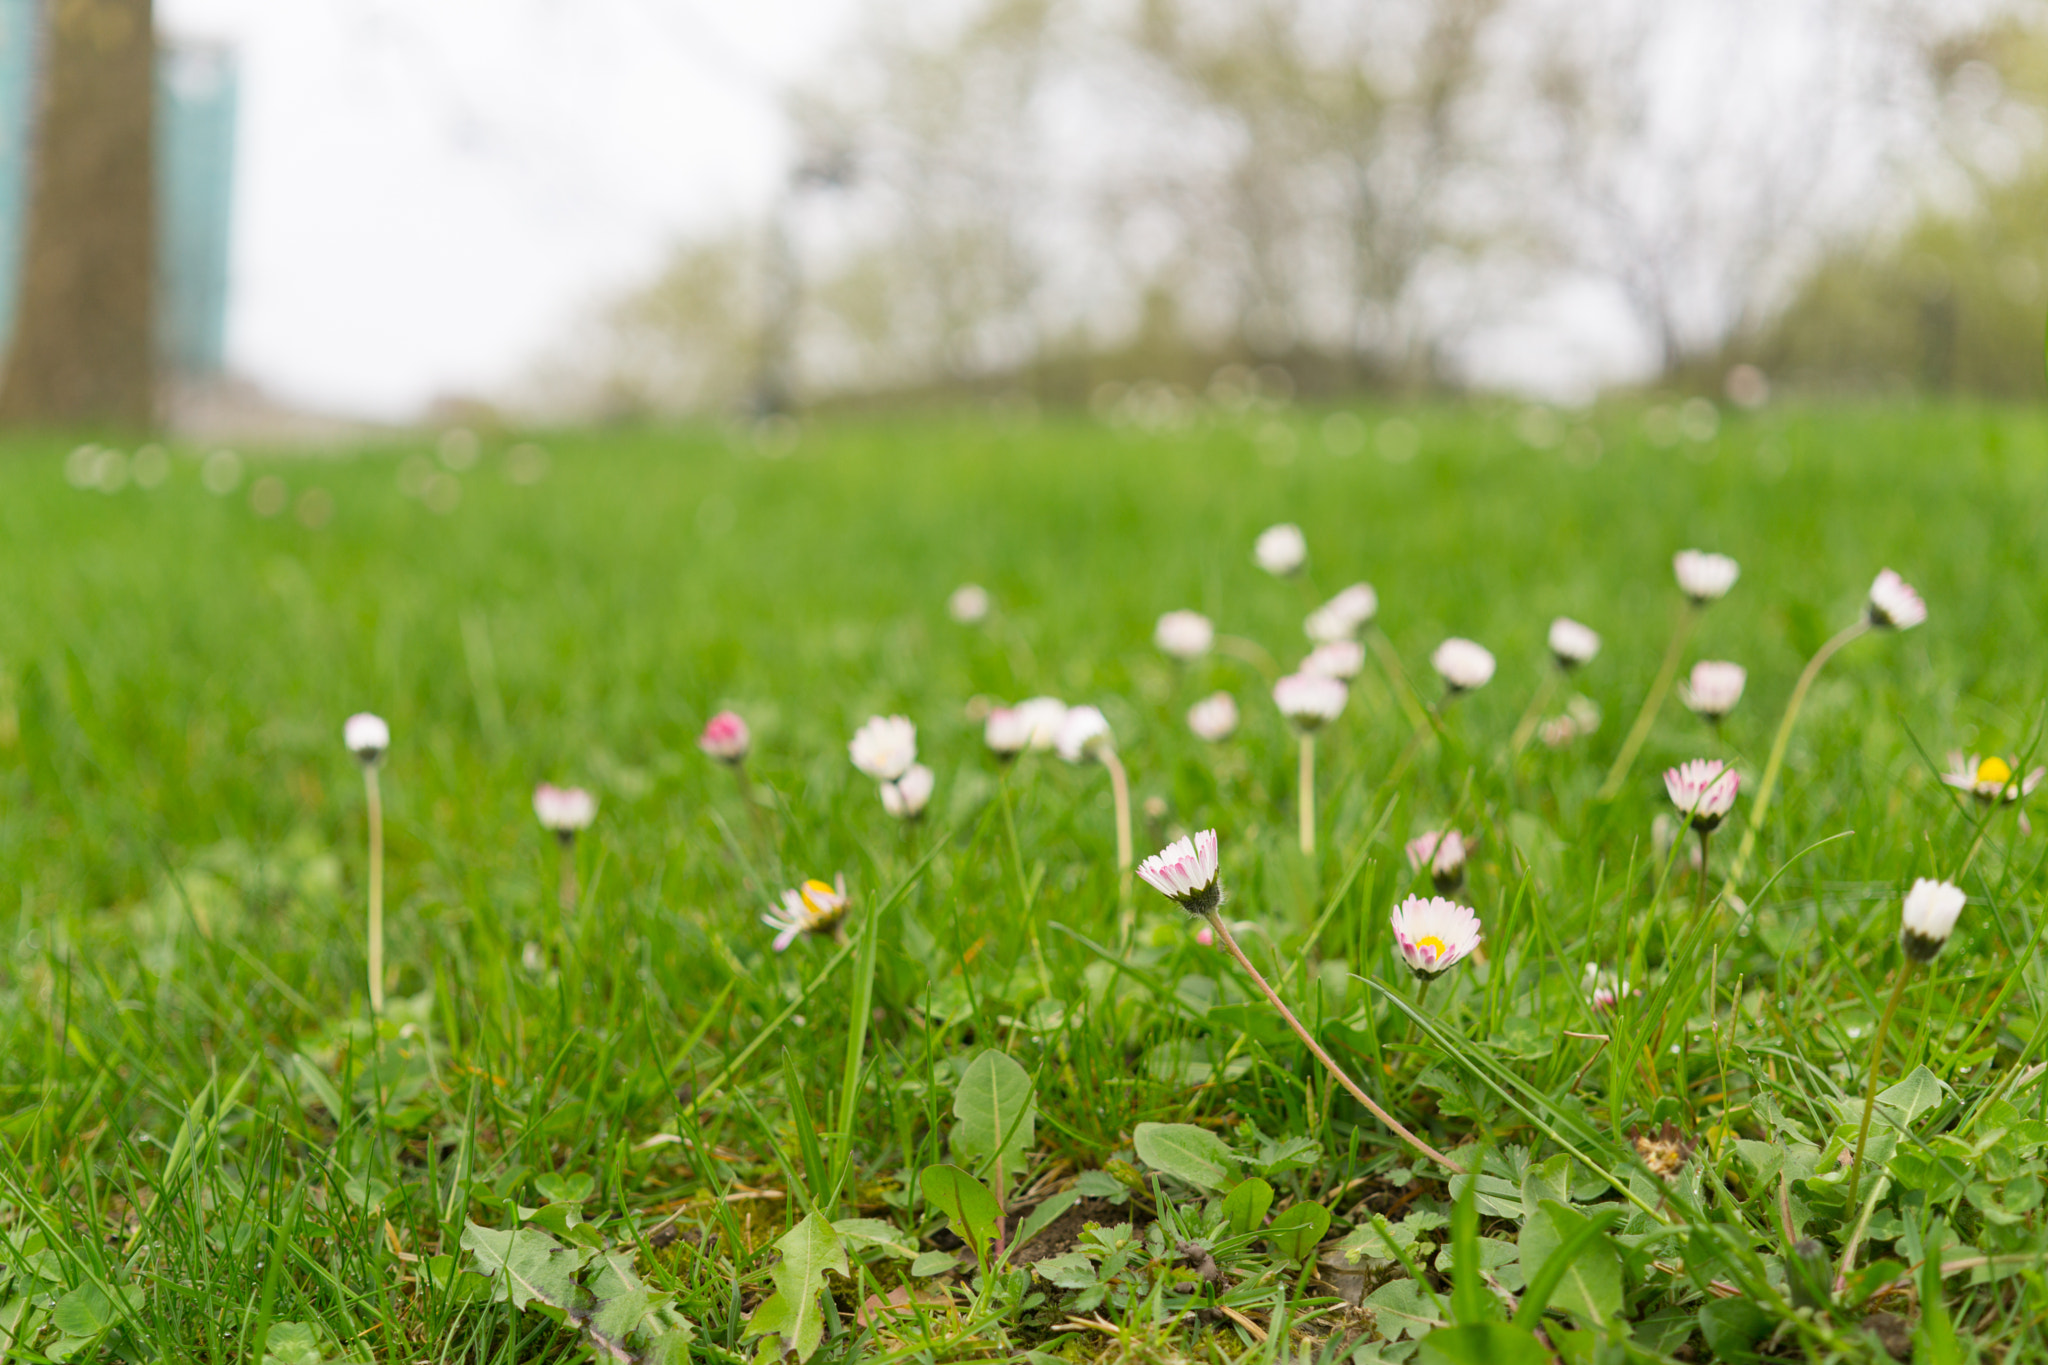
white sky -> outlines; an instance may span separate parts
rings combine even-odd
[[[768,200],[788,150],[776,92],[823,60],[853,20],[856,0],[157,0],[160,26],[171,36],[225,40],[238,51],[242,82],[228,342],[230,366],[292,401],[367,415],[404,418],[437,393],[502,389],[607,293],[647,275],[679,233],[739,218]]]

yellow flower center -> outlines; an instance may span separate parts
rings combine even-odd
[[[834,886],[812,878],[803,884],[800,893],[806,906],[813,914],[822,917],[837,913],[839,898]]]
[[[2001,758],[1994,756],[1982,760],[1977,770],[1976,781],[1981,784],[1991,784],[2002,788],[2008,784],[2012,777],[2012,771],[2008,763]]]
[[[1416,940],[1417,947],[1428,947],[1433,949],[1433,958],[1439,960],[1447,954],[1447,948],[1442,939],[1433,936],[1424,936]]]

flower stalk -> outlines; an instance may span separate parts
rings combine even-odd
[[[1306,732],[1299,736],[1299,779],[1298,783],[1299,837],[1301,851],[1304,856],[1313,856],[1316,847],[1314,735]]]
[[[1873,628],[1869,619],[1860,619],[1825,642],[1808,663],[1797,680],[1778,728],[1754,797],[1749,820],[1728,875],[1729,884],[1734,885],[1746,871],[1764,820],[1768,811],[1789,745],[1789,739],[1807,696],[1822,667],[1838,652]]]
[[[366,815],[368,835],[367,973],[370,1009],[374,1017],[382,1018],[385,1004],[384,985],[383,845],[380,789],[377,763],[363,764],[366,795]]]
[[[1912,961],[1909,956],[1901,964],[1895,985],[1874,1037],[1863,1108],[1847,1191],[1847,1203],[1852,1209],[1855,1205],[1868,1132],[1873,1114],[1879,1071],[1884,1053],[1884,1045],[1889,1028],[1901,1002],[1911,975]]]

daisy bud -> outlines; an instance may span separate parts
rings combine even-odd
[[[1966,901],[1966,895],[1962,889],[1949,882],[1924,878],[1916,879],[1902,903],[1901,946],[1912,960],[1923,963],[1932,959],[1946,942]]]
[[[1259,567],[1274,576],[1288,576],[1300,570],[1307,558],[1307,546],[1302,530],[1291,522],[1273,526],[1262,532],[1255,543],[1254,558]]]
[[[1032,721],[1020,708],[998,708],[988,713],[984,728],[984,737],[987,747],[1001,759],[1012,758],[1029,746],[1032,736]]]
[[[1948,757],[1949,770],[1941,776],[1945,784],[1967,792],[1980,801],[1989,803],[2000,800],[2011,802],[2031,794],[2048,775],[2048,770],[2038,767],[2015,782],[2015,760],[1993,756],[1980,759],[1953,751]]]
[[[778,931],[773,947],[777,953],[785,951],[803,934],[820,934],[835,930],[844,918],[850,905],[842,875],[831,886],[817,879],[808,880],[800,888],[783,891],[780,904],[761,916],[763,924]]]
[[[1066,711],[1057,733],[1055,746],[1061,758],[1070,763],[1079,763],[1098,757],[1102,752],[1113,748],[1113,735],[1107,719],[1099,709],[1091,705],[1072,707]]]
[[[911,820],[920,816],[928,803],[935,785],[935,777],[931,769],[921,764],[913,764],[898,780],[881,783],[880,794],[886,812],[899,820]]]
[[[1219,691],[1195,703],[1187,712],[1187,722],[1192,732],[1199,738],[1207,742],[1214,743],[1228,738],[1237,728],[1240,719],[1238,707],[1231,693]]]
[[[1299,672],[1349,681],[1363,670],[1366,652],[1362,643],[1351,639],[1340,639],[1318,645],[1299,667]]]
[[[350,716],[344,724],[344,743],[349,750],[364,766],[373,766],[380,762],[389,747],[391,735],[387,724],[380,716],[365,712]]]
[[[1028,736],[1028,747],[1033,750],[1043,751],[1053,749],[1068,709],[1063,701],[1050,697],[1035,697],[1022,702],[1015,708],[1025,723]]]
[[[1721,760],[1693,760],[1667,771],[1663,776],[1669,797],[1682,814],[1689,816],[1692,829],[1712,832],[1733,808],[1740,786],[1739,774]]]
[[[1300,730],[1312,733],[1341,714],[1348,699],[1348,688],[1342,680],[1309,673],[1296,673],[1279,679],[1273,687],[1274,700],[1283,715]]]
[[[1143,860],[1136,869],[1141,879],[1192,914],[1209,914],[1220,906],[1224,895],[1220,881],[1217,833],[1211,829],[1175,841],[1158,853]]]
[[[915,761],[917,752],[915,726],[907,717],[899,716],[872,717],[856,733],[849,745],[850,759],[860,771],[881,782],[890,782],[902,777]]]
[[[708,756],[718,761],[734,765],[741,763],[749,752],[751,740],[749,728],[743,718],[733,711],[725,710],[713,716],[706,724],[697,741],[700,750]]]
[[[1724,597],[1738,579],[1740,570],[1737,562],[1728,556],[1688,549],[1674,555],[1674,573],[1682,592],[1697,605]]]
[[[990,611],[991,599],[986,589],[975,583],[966,583],[955,589],[948,599],[948,611],[953,620],[962,624],[976,624],[985,619]]]
[[[1678,690],[1681,701],[1688,709],[1716,724],[1731,711],[1742,696],[1746,682],[1746,670],[1738,664],[1722,661],[1702,661],[1695,664],[1689,679],[1679,681]]]
[[[1628,980],[1611,971],[1601,969],[1595,963],[1587,962],[1584,967],[1581,987],[1595,1013],[1610,1011],[1625,997],[1640,996],[1640,990],[1632,987]]]
[[[1176,610],[1160,616],[1155,629],[1154,641],[1159,649],[1170,656],[1185,661],[1196,659],[1209,652],[1214,642],[1214,627],[1206,616],[1190,610]]]
[[[1924,622],[1927,616],[1927,608],[1919,594],[1896,571],[1886,568],[1878,574],[1870,590],[1868,600],[1868,616],[1872,625],[1880,628],[1907,629]]]
[[[567,842],[593,822],[597,808],[596,798],[584,788],[558,788],[546,783],[537,785],[533,795],[533,808],[542,827]]]
[[[1601,644],[1601,637],[1590,628],[1569,618],[1558,617],[1551,624],[1548,637],[1549,647],[1558,665],[1567,671],[1589,662],[1597,655]]]
[[[1453,637],[1441,643],[1431,656],[1431,664],[1452,692],[1471,691],[1483,686],[1494,676],[1496,666],[1494,656],[1482,646],[1468,639]]]
[[[1429,871],[1435,889],[1443,895],[1454,891],[1463,883],[1468,849],[1467,843],[1458,830],[1426,831],[1405,845],[1405,854],[1413,872]]]
[[[1482,938],[1480,921],[1472,909],[1442,897],[1423,898],[1410,895],[1391,912],[1390,920],[1400,954],[1417,976],[1429,979],[1441,974],[1478,947]]]

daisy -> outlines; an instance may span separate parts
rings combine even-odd
[[[1276,704],[1284,716],[1305,734],[1312,733],[1341,714],[1348,699],[1348,688],[1341,679],[1303,672],[1282,677],[1274,686],[1273,694]]]
[[[344,724],[344,744],[361,763],[372,765],[379,763],[390,745],[390,731],[387,723],[375,714],[365,712],[351,715]]]
[[[1187,722],[1191,731],[1200,739],[1213,744],[1227,738],[1236,730],[1240,720],[1239,709],[1231,693],[1219,690],[1194,704],[1187,713]]]
[[[1402,957],[1418,977],[1426,981],[1438,976],[1476,949],[1482,940],[1481,923],[1473,909],[1441,897],[1423,898],[1411,895],[1393,910],[1389,919]]]
[[[1688,549],[1674,555],[1674,574],[1683,593],[1697,605],[1724,597],[1737,581],[1740,572],[1738,563],[1728,556]]]
[[[1318,645],[1300,665],[1299,672],[1346,680],[1355,677],[1363,670],[1365,659],[1365,646],[1356,640],[1340,639]]]
[[[1288,576],[1300,570],[1307,558],[1307,547],[1305,537],[1297,524],[1283,523],[1272,526],[1260,534],[1255,543],[1254,558],[1260,568],[1275,576]]]
[[[1215,633],[1213,625],[1205,615],[1189,610],[1177,610],[1166,613],[1159,618],[1155,628],[1154,643],[1163,652],[1174,658],[1184,661],[1194,660],[1209,652],[1214,643]]]
[[[1965,792],[1986,803],[2002,800],[2012,802],[2032,793],[2048,775],[2048,769],[2038,767],[2019,779],[2015,779],[2015,760],[1993,756],[1979,760],[1977,756],[1953,752],[1948,756],[1949,770],[1941,776],[1944,783]]]
[[[988,713],[984,727],[984,737],[987,747],[1000,758],[1006,760],[1012,758],[1030,745],[1033,731],[1031,718],[1020,708],[996,708]]]
[[[1217,833],[1212,829],[1177,840],[1139,864],[1137,874],[1143,881],[1193,914],[1208,915],[1219,907],[1224,896],[1220,881]]]
[[[533,793],[533,807],[537,818],[544,829],[555,834],[565,842],[573,841],[574,836],[593,822],[597,808],[596,798],[583,788],[558,788],[546,783],[540,783]]]
[[[1584,965],[1581,988],[1594,1012],[1605,1012],[1613,1009],[1624,997],[1640,997],[1641,991],[1631,986],[1629,980],[1613,971],[1600,969],[1595,963],[1589,962]]]
[[[750,749],[751,738],[749,727],[743,718],[731,710],[722,710],[707,722],[697,740],[701,752],[718,761],[736,766],[745,759]]]
[[[1496,666],[1494,656],[1482,646],[1468,639],[1453,636],[1441,643],[1431,656],[1431,663],[1453,694],[1473,690],[1485,685],[1493,677]]]
[[[803,934],[842,933],[842,925],[850,904],[842,874],[831,886],[817,879],[808,880],[799,888],[782,892],[781,904],[760,916],[763,924],[778,931],[773,946],[777,953],[785,951]]]
[[[857,732],[849,744],[849,752],[853,763],[860,771],[880,781],[893,781],[902,776],[915,761],[917,755],[915,726],[907,717],[897,716],[871,717]]]
[[[1914,962],[1928,962],[1937,954],[1950,936],[1967,898],[1963,890],[1949,882],[1924,878],[1916,879],[1904,900],[1902,909],[1901,940],[1904,950]]]
[[[1055,746],[1060,756],[1069,763],[1080,763],[1099,756],[1104,751],[1113,749],[1113,732],[1104,714],[1091,704],[1067,708],[1056,736]]]
[[[921,764],[913,764],[902,776],[894,781],[880,783],[880,797],[887,813],[901,820],[910,820],[919,817],[928,803],[935,785],[935,776],[930,768]]]
[[[1408,842],[1404,850],[1412,872],[1428,871],[1435,889],[1441,894],[1447,894],[1457,889],[1463,882],[1468,849],[1467,842],[1458,830],[1427,831]]]
[[[953,620],[962,624],[976,624],[986,619],[991,607],[991,598],[986,589],[976,583],[965,583],[955,589],[948,599],[948,611]]]
[[[1378,603],[1376,592],[1370,584],[1361,582],[1348,587],[1310,614],[1304,626],[1308,639],[1319,644],[1355,638],[1362,628],[1376,618]]]
[[[383,719],[368,712],[351,715],[344,724],[344,744],[361,764],[365,783],[368,866],[366,949],[369,1002],[373,1016],[381,1017],[384,1009],[383,850],[379,766],[390,745],[389,727]]]
[[[1682,703],[1693,712],[1716,724],[1730,712],[1741,698],[1746,682],[1746,671],[1741,665],[1724,661],[1702,661],[1695,664],[1688,679],[1678,683],[1678,692]]]
[[[1927,608],[1919,593],[1892,569],[1884,568],[1876,577],[1868,594],[1868,618],[1872,626],[1880,628],[1907,629],[1922,623],[1927,619]]]
[[[1713,832],[1733,808],[1740,786],[1740,775],[1721,760],[1691,760],[1664,773],[1666,790],[1673,804],[1690,819],[1691,827],[1702,832]]]
[[[1019,703],[1015,709],[1021,717],[1028,736],[1027,744],[1030,749],[1040,751],[1050,750],[1054,747],[1068,708],[1065,703],[1057,698],[1040,696]]]
[[[1549,647],[1559,667],[1567,671],[1589,662],[1597,655],[1601,645],[1601,637],[1589,627],[1569,618],[1559,616],[1551,624],[1548,636]]]

